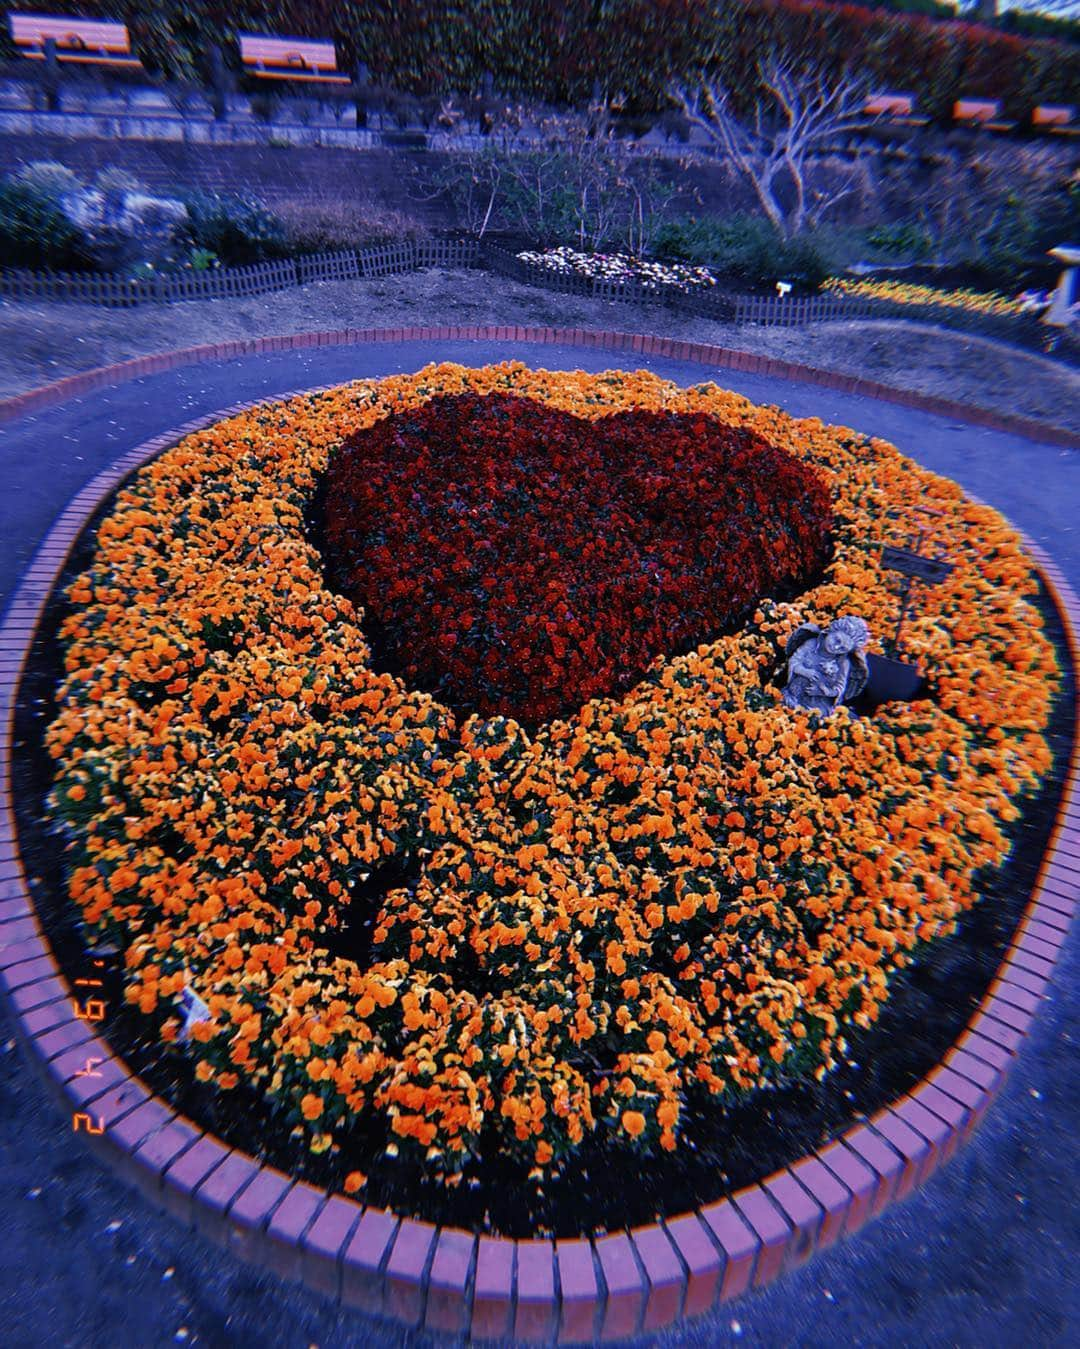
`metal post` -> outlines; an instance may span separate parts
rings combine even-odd
[[[59,112],[61,107],[60,96],[60,76],[56,42],[55,38],[47,38],[44,44],[44,72],[43,85],[47,112]]]
[[[226,115],[226,76],[224,59],[219,46],[215,45],[210,47],[209,56],[211,79],[211,104],[215,120],[224,120]]]
[[[368,107],[370,76],[368,67],[364,61],[358,60],[355,67],[354,77],[356,118],[358,127],[366,129],[368,122]]]

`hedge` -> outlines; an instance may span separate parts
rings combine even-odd
[[[550,0],[462,0],[452,8],[437,0],[302,0],[255,0],[227,5],[211,0],[163,0],[145,7],[136,0],[50,0],[49,10],[115,18],[127,22],[135,49],[151,72],[170,78],[206,78],[210,45],[223,42],[227,61],[239,69],[235,33],[246,30],[335,38],[344,70],[363,59],[374,76],[412,93],[477,90],[489,71],[498,89],[557,103],[582,103],[598,80],[609,97],[624,95],[628,112],[651,113],[665,107],[664,88],[669,78],[707,64],[731,81],[743,102],[751,96],[754,64],[762,51],[773,47],[836,71],[851,62],[875,87],[913,93],[923,114],[947,119],[954,99],[963,96],[1002,98],[1008,116],[1024,120],[1036,103],[1074,103],[1080,82],[1080,50],[1071,43],[1021,37],[976,24],[814,0],[736,0],[722,8],[704,0],[596,0],[589,4]]]

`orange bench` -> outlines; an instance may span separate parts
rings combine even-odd
[[[891,123],[901,125],[925,125],[929,119],[914,116],[914,97],[906,94],[880,93],[869,95],[862,110],[865,115],[885,118]]]
[[[968,99],[960,99],[955,102],[953,110],[954,121],[960,124],[991,130],[1012,130],[1016,123],[1001,121],[1002,104],[1000,100]]]
[[[1080,127],[1074,125],[1075,108],[1067,105],[1038,105],[1032,112],[1032,126],[1036,129],[1050,132],[1055,134],[1074,135],[1080,134]]]
[[[349,76],[337,73],[336,51],[333,42],[295,38],[276,38],[263,35],[239,34],[242,62],[245,72],[262,78],[311,81],[326,83],[350,84]]]
[[[12,38],[22,54],[33,59],[44,60],[46,42],[51,39],[55,42],[57,60],[64,62],[90,63],[138,69],[142,63],[132,53],[126,24],[70,17],[11,13],[9,17]]]

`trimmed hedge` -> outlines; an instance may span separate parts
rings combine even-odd
[[[477,90],[489,71],[497,88],[558,103],[582,103],[598,81],[609,97],[623,96],[629,113],[654,113],[666,106],[663,91],[669,78],[705,64],[727,77],[744,100],[750,97],[755,59],[771,46],[836,70],[852,63],[877,87],[914,93],[923,114],[947,118],[954,100],[964,95],[1002,98],[1008,116],[1023,120],[1037,103],[1073,103],[1080,83],[1080,51],[1071,43],[1019,37],[981,25],[815,0],[737,0],[722,9],[703,0],[606,0],[568,5],[557,0],[463,0],[452,8],[434,0],[401,0],[391,7],[373,0],[271,0],[225,5],[216,0],[165,0],[148,10],[130,0],[52,0],[50,10],[122,19],[128,24],[135,49],[149,69],[172,79],[208,75],[210,46],[223,43],[226,60],[239,70],[236,31],[251,30],[336,38],[340,64],[348,71],[362,58],[374,76],[413,93]],[[4,51],[14,54],[5,31]]]

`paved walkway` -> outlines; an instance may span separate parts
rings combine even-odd
[[[1062,1346],[1080,1341],[1080,1294],[1074,1266],[1080,1247],[1080,1214],[1076,1207],[1075,1121],[1080,1118],[1074,990],[1080,980],[1080,945],[1074,928],[1047,1000],[1002,1094],[971,1144],[921,1191],[860,1234],[767,1290],[662,1336],[663,1345],[866,1346]],[[0,1198],[4,1257],[0,1264],[0,1343],[7,1349],[60,1345],[104,1349],[127,1337],[142,1345],[319,1346],[423,1344],[420,1336],[333,1308],[313,1295],[252,1270],[154,1210],[97,1164],[71,1132],[14,1046],[7,1009],[0,1004]],[[621,363],[615,353],[467,342],[314,349],[190,367],[104,390],[0,428],[0,602],[2,606],[51,520],[80,486],[119,453],[161,431],[225,405],[307,386],[413,370],[435,357],[476,365],[510,356],[550,368],[601,369]],[[946,474],[998,508],[1048,549],[1080,589],[1080,454],[815,387],[642,357],[633,361],[685,385],[713,377],[753,399],[885,437],[925,466]],[[1033,1098],[1040,1124],[1031,1127]]]

